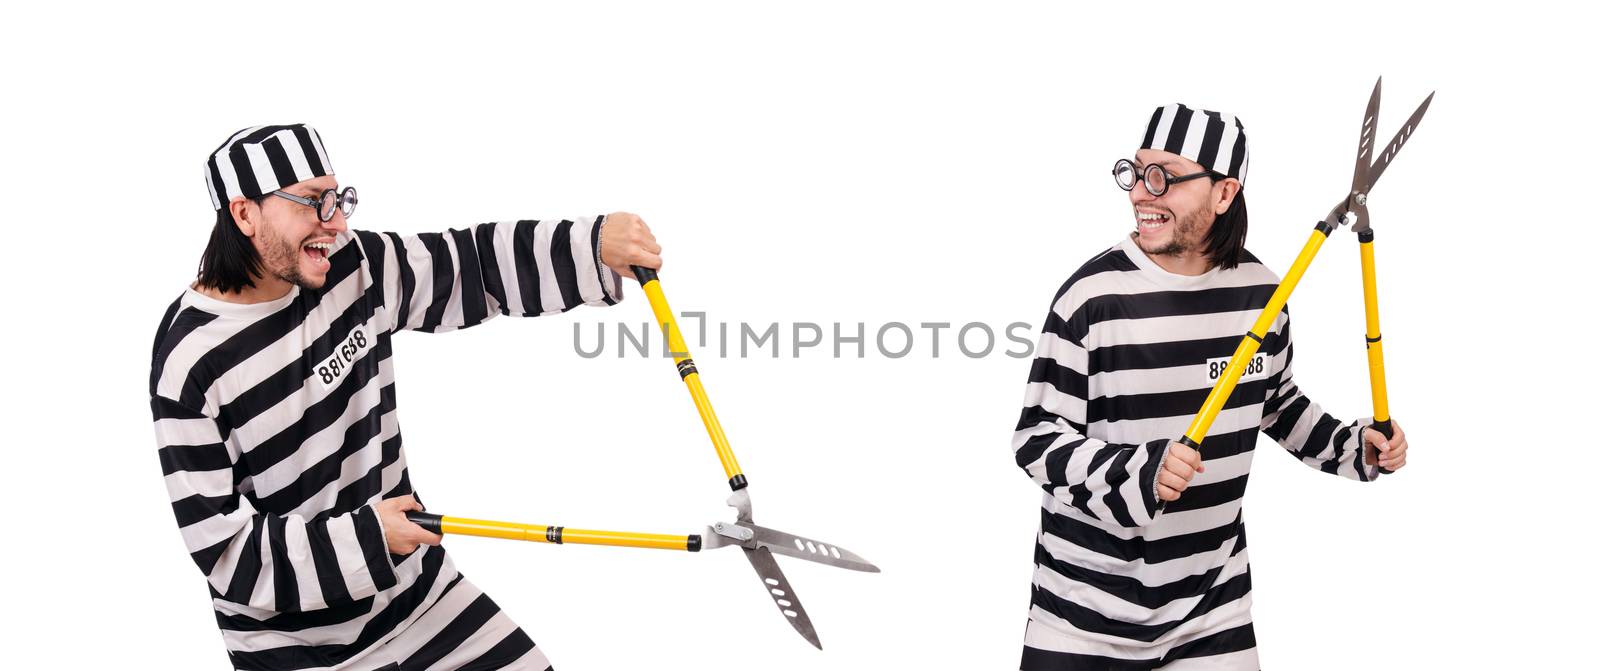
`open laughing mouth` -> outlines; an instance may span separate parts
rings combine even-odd
[[[1136,211],[1137,223],[1136,230],[1142,233],[1154,232],[1169,222],[1171,218],[1169,214],[1153,212]]]
[[[328,256],[331,250],[332,242],[314,242],[309,243],[302,247],[303,254],[309,258],[314,266],[320,268],[325,268],[329,266]]]

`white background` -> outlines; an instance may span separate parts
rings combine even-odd
[[[1317,474],[1263,438],[1247,502],[1260,655],[1266,668],[1536,668],[1575,662],[1594,632],[1592,571],[1593,302],[1595,93],[1590,15],[1533,2],[1414,9],[1404,3],[1228,6],[1215,3],[1099,3],[1081,6],[806,3],[786,8],[731,2],[700,5],[570,3],[559,8],[290,4],[160,9],[137,3],[10,8],[3,23],[5,286],[3,623],[9,668],[220,668],[226,663],[201,578],[183,551],[160,479],[145,396],[151,338],[164,309],[190,279],[212,221],[202,177],[203,157],[237,127],[306,121],[320,128],[341,181],[362,190],[358,227],[416,233],[496,219],[635,211],[666,246],[665,290],[678,310],[706,310],[714,322],[1040,322],[1056,287],[1085,260],[1132,229],[1130,208],[1107,174],[1114,159],[1132,153],[1153,107],[1176,101],[1240,114],[1252,140],[1250,248],[1280,273],[1347,183],[1359,119],[1374,77],[1384,75],[1383,141],[1431,89],[1439,92],[1424,122],[1373,197],[1392,406],[1413,443],[1409,468],[1370,486]],[[1025,623],[1039,494],[1008,454],[1029,362],[957,357],[947,331],[937,360],[923,341],[910,357],[831,360],[821,347],[796,358],[723,358],[697,347],[704,381],[751,482],[758,522],[835,541],[879,563],[881,576],[781,560],[828,648],[819,654],[789,630],[739,556],[450,539],[457,564],[516,618],[562,669],[1015,669]],[[651,318],[634,285],[621,306],[396,340],[402,418],[414,482],[436,513],[679,534],[725,516],[723,476],[679,380],[665,360],[576,356],[572,325]],[[1369,414],[1355,236],[1339,230],[1294,295],[1298,379],[1314,399],[1344,419]]]

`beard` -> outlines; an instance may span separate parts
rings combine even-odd
[[[1138,229],[1135,229],[1134,238],[1140,249],[1148,255],[1170,255],[1177,256],[1196,251],[1200,242],[1198,232],[1201,224],[1199,212],[1196,210],[1183,213],[1171,213],[1171,234],[1166,243],[1156,246],[1148,246],[1141,239]]]
[[[289,242],[279,235],[276,230],[269,227],[263,229],[262,247],[264,247],[263,264],[270,273],[287,282],[303,289],[319,289],[323,282],[311,283],[300,271],[300,246]]]

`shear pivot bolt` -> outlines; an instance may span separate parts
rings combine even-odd
[[[750,540],[754,535],[752,530],[737,525],[733,525],[721,522],[716,522],[713,527],[714,531],[720,535],[726,536],[737,540],[744,541]]]

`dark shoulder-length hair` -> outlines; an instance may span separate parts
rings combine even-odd
[[[1243,255],[1248,223],[1245,198],[1241,189],[1234,197],[1228,210],[1222,214],[1217,216],[1205,240],[1205,254],[1213,266],[1219,266],[1224,270],[1235,268],[1239,263]]]
[[[217,211],[216,221],[198,268],[198,285],[203,288],[210,288],[227,294],[241,291],[246,287],[255,287],[253,278],[260,275],[262,260],[251,240],[241,232],[227,205]],[[252,199],[259,204],[261,199]]]

